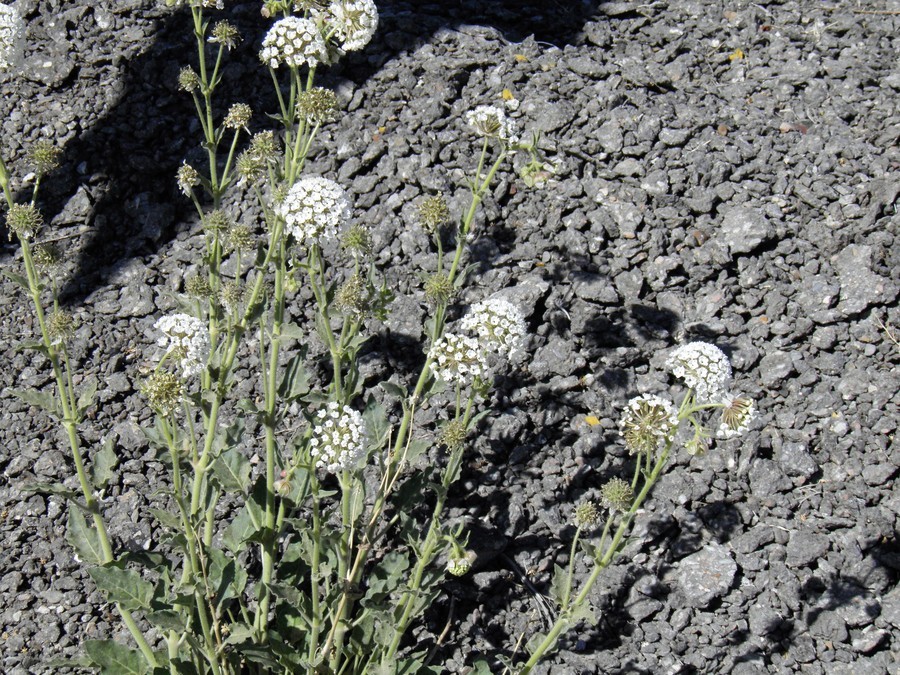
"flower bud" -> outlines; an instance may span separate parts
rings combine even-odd
[[[168,415],[180,406],[182,399],[184,386],[182,381],[174,374],[167,371],[157,371],[148,376],[141,386],[141,391],[152,408],[160,415]]]
[[[52,344],[58,346],[63,344],[74,336],[76,325],[74,317],[68,312],[57,309],[48,317],[47,326],[47,330]]]
[[[589,500],[583,502],[576,507],[575,512],[575,522],[577,527],[584,529],[589,529],[594,527],[599,523],[601,516],[600,510],[595,502]]]
[[[181,69],[178,76],[178,85],[179,89],[188,93],[192,93],[198,90],[201,86],[201,82],[198,74],[190,67],[186,66]]]
[[[448,303],[455,293],[455,289],[453,284],[447,276],[441,273],[436,273],[426,279],[424,288],[427,301],[433,306],[444,305]]]
[[[201,184],[200,177],[198,172],[191,166],[184,162],[178,170],[176,175],[178,187],[185,196],[190,197],[193,192],[193,188]]]
[[[28,153],[28,161],[38,176],[44,176],[48,174],[59,166],[59,158],[61,154],[61,149],[48,140],[41,140],[34,144],[30,149]]]
[[[418,215],[421,226],[430,234],[435,233],[439,227],[450,221],[450,211],[443,195],[439,194],[425,199],[418,205]]]
[[[601,501],[604,507],[614,511],[625,512],[630,508],[634,495],[630,484],[621,478],[613,478],[601,488]]]
[[[336,120],[338,116],[339,106],[337,95],[331,90],[320,87],[315,87],[300,94],[296,105],[297,115],[311,124],[322,124]]]
[[[13,204],[7,213],[6,220],[6,224],[9,231],[9,238],[11,242],[14,234],[21,240],[27,240],[34,237],[43,224],[43,218],[39,211],[31,204]]]
[[[231,106],[224,120],[224,127],[231,129],[246,129],[252,116],[252,110],[249,105],[242,103],[237,103]]]
[[[227,21],[221,20],[214,25],[208,40],[211,43],[215,43],[223,45],[227,49],[232,49],[241,41],[241,37],[237,28]]]

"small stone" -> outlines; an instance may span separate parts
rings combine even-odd
[[[774,230],[761,210],[747,207],[737,207],[729,210],[724,214],[720,227],[720,236],[730,250],[732,255],[744,253],[749,253],[774,236]]]
[[[823,556],[829,549],[829,538],[825,535],[804,531],[793,531],[787,545],[786,564],[790,567],[801,567],[809,565]]]
[[[799,476],[804,478],[808,478],[819,470],[819,466],[808,451],[806,444],[795,442],[785,441],[782,446],[780,454],[778,458],[780,464],[786,475],[791,476]]]
[[[770,388],[785,382],[790,375],[795,372],[793,361],[790,354],[786,352],[778,350],[765,356],[761,360],[759,369],[763,384]]]
[[[874,273],[871,268],[872,246],[851,244],[830,259],[840,278],[840,299],[837,309],[847,315],[857,314],[873,304],[888,304],[896,299],[898,292],[898,285],[890,280]]]
[[[690,605],[697,608],[704,608],[714,599],[727,593],[731,587],[738,570],[737,565],[726,548],[719,544],[710,544],[699,551],[685,558],[679,563],[676,575],[676,580]]]

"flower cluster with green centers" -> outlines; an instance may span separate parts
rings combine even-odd
[[[619,423],[620,432],[631,454],[651,453],[673,441],[679,422],[676,410],[670,402],[655,395],[641,395],[629,401]]]
[[[350,202],[343,188],[332,180],[318,176],[302,178],[293,185],[277,209],[278,214],[284,219],[287,233],[292,234],[296,241],[302,245],[317,243],[320,238],[333,239],[337,237],[340,226],[350,216],[351,208]]]
[[[310,453],[316,461],[316,466],[330,473],[356,469],[365,456],[367,440],[365,423],[360,413],[347,406],[342,406],[332,401],[323,409],[318,412],[310,441]]]
[[[333,38],[337,38],[337,46],[343,51],[357,51],[363,49],[371,40],[378,26],[378,15],[377,8],[373,0],[336,0],[330,4],[326,10],[319,15],[333,32]]]
[[[517,353],[525,337],[527,331],[524,318],[520,310],[507,300],[500,298],[484,300],[474,305],[462,319],[461,324],[463,329],[477,334],[483,347],[493,352],[510,358]]]
[[[182,380],[172,373],[162,370],[150,374],[141,386],[141,391],[147,399],[152,408],[162,415],[167,416],[177,409],[181,404],[184,391],[184,386]]]
[[[337,120],[339,109],[339,102],[336,94],[332,90],[320,87],[314,87],[298,95],[296,110],[299,117],[304,119],[311,124],[322,124]]]
[[[726,393],[721,398],[722,409],[720,422],[716,431],[717,438],[724,439],[731,439],[744,433],[749,427],[750,422],[755,418],[755,405],[753,400],[745,396]]]
[[[503,110],[495,106],[480,106],[466,113],[466,122],[481,136],[498,139],[509,144],[515,143],[517,139],[514,123],[507,118]]]
[[[695,398],[698,403],[710,403],[723,393],[725,382],[731,378],[731,365],[726,355],[718,348],[711,344],[703,342],[691,342],[676,348],[668,358],[666,366],[675,376],[683,380],[695,393]]]
[[[0,5],[0,73],[17,70],[21,65],[24,59],[25,32],[26,24],[16,9],[7,5]]]
[[[448,384],[465,386],[486,375],[488,368],[485,351],[477,339],[467,336],[448,333],[436,342],[432,347],[429,354],[433,374]]]
[[[263,63],[274,69],[283,64],[293,68],[305,65],[312,67],[327,61],[327,45],[315,22],[310,19],[289,16],[275,22],[264,38],[259,56]]]
[[[160,318],[153,326],[164,334],[157,341],[158,346],[164,348],[167,355],[171,354],[178,359],[184,377],[189,378],[201,373],[204,369],[210,353],[210,337],[208,329],[205,323],[199,319],[185,314],[174,314]]]

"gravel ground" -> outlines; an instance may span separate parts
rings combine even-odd
[[[335,177],[354,195],[356,220],[374,225],[380,267],[388,268],[398,297],[375,354],[377,375],[405,366],[393,343],[419,339],[425,310],[418,275],[427,246],[412,217],[419,198],[442,189],[461,210],[474,147],[462,118],[476,104],[499,104],[506,88],[522,103],[514,115],[522,129],[542,129],[542,147],[557,171],[542,188],[528,189],[512,170],[504,172],[484,208],[472,254],[478,265],[460,305],[500,293],[527,306],[532,334],[515,370],[499,383],[493,402],[497,413],[482,429],[454,497],[453,514],[470,521],[480,564],[473,574],[449,583],[418,639],[429,640],[451,617],[455,627],[439,657],[449,672],[462,672],[477,654],[508,654],[520,635],[542,629],[538,595],[568,554],[573,505],[627,465],[614,425],[629,396],[676,391],[662,368],[668,348],[692,338],[714,342],[732,357],[736,387],[756,397],[760,412],[750,434],[695,459],[677,458],[637,522],[634,541],[595,589],[601,623],[576,629],[541,673],[897,673],[900,650],[900,610],[897,470],[900,253],[897,202],[900,185],[900,3],[895,0],[559,2],[380,2],[380,30],[368,49],[333,68],[322,80],[338,91],[347,115],[321,136],[310,171]],[[187,17],[152,0],[19,0],[31,44],[23,77],[2,83],[2,149],[11,166],[40,135],[65,145],[64,163],[47,186],[44,213],[71,252],[65,296],[81,321],[75,352],[81,372],[101,377],[100,403],[82,433],[87,444],[114,432],[121,460],[105,502],[112,531],[121,547],[141,548],[154,539],[147,499],[166,472],[138,429],[148,419],[134,385],[153,342],[150,328],[195,265],[202,237],[172,178],[180,162],[197,156],[199,133],[189,100],[176,91],[176,74],[192,50]],[[81,640],[124,633],[63,540],[66,508],[58,499],[23,493],[26,482],[68,480],[73,472],[61,435],[47,417],[3,392],[0,433],[0,672],[47,673],[46,658],[74,654]],[[0,389],[50,385],[46,367],[13,345],[35,335],[26,297],[4,279]],[[224,71],[230,97],[273,111],[270,84],[253,56],[265,29],[258,2],[234,1],[227,11],[247,37]],[[3,267],[20,264],[15,245],[3,244]],[[236,197],[229,209],[249,219],[249,201]]]

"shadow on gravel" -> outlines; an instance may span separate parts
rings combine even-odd
[[[47,187],[41,207],[47,221],[61,226],[90,224],[91,228],[80,243],[76,269],[61,295],[76,303],[98,287],[110,271],[134,257],[153,253],[177,235],[177,228],[195,218],[189,202],[176,190],[174,176],[183,159],[201,166],[204,156],[198,146],[200,136],[190,98],[176,87],[178,69],[195,60],[189,13],[185,10],[158,18],[149,49],[125,65],[121,97],[107,116],[66,146],[60,169],[44,183]],[[506,40],[517,43],[532,34],[539,41],[561,46],[577,41],[585,22],[598,11],[599,0],[503,0],[486,3],[472,0],[455,3],[379,0],[380,26],[373,43],[362,53],[352,54],[323,76],[325,82],[335,74],[362,83],[399,55],[429,41],[436,32],[468,25],[492,26],[501,32]],[[269,79],[260,70],[255,53],[270,23],[259,15],[259,2],[244,2],[221,14],[240,28],[245,40],[226,60],[221,100],[223,108],[237,101],[257,102],[255,110],[275,110]],[[127,9],[121,12],[127,23],[133,19]]]

